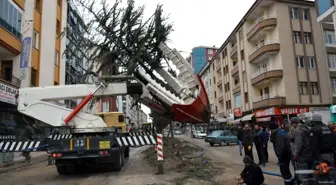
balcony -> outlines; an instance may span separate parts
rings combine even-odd
[[[12,53],[18,55],[16,54],[20,54],[21,50],[21,33],[18,31],[3,19],[0,16],[0,44],[1,44]]]
[[[325,31],[324,34],[324,38],[325,42],[326,50],[328,53],[335,53],[336,51],[336,39],[335,32],[333,31]]]
[[[270,70],[266,68],[263,68],[259,70],[251,75],[251,84],[257,86],[268,84],[273,80],[278,79],[283,77],[283,70],[281,69],[272,69]]]
[[[220,87],[222,84],[222,80],[221,79],[217,81],[217,87]]]
[[[239,69],[238,65],[239,66],[237,61],[235,65],[234,65],[232,70],[231,71],[231,76],[234,76],[238,73]]]
[[[264,16],[256,19],[254,24],[249,27],[247,31],[247,38],[249,41],[253,41],[257,40],[266,34],[269,30],[274,29],[275,26],[276,28],[277,23],[277,19],[275,18]]]
[[[221,96],[218,98],[218,102],[223,102],[224,99],[223,96]]]
[[[265,59],[278,52],[279,52],[280,48],[280,43],[277,41],[265,41],[263,42],[258,44],[249,55],[249,62],[252,63],[256,63],[261,61]]]
[[[232,90],[233,94],[235,94],[239,92],[240,92],[240,83],[236,83],[238,84],[234,84]]]
[[[254,99],[253,102],[253,107],[254,109],[261,108],[265,108],[275,106],[281,106],[286,104],[286,99],[287,98],[283,97],[277,95],[265,94],[263,96],[259,96]]]
[[[8,75],[4,72],[1,72],[0,70],[0,82],[3,82],[8,85],[18,88],[20,87],[20,83],[21,83],[20,79],[12,75]]]
[[[237,58],[237,44],[234,44],[231,49],[230,53],[230,57],[233,58]]]

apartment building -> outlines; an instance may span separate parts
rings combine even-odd
[[[318,16],[317,20],[321,25],[322,30],[323,28],[324,41],[326,49],[327,65],[328,63],[329,73],[330,83],[332,99],[332,104],[336,104],[336,44],[335,27],[336,19],[335,4],[334,0],[325,0],[323,1],[319,0],[315,0],[316,4]]]
[[[65,39],[59,36],[62,30],[66,26],[67,8],[67,0],[56,0],[52,1],[46,0],[0,0],[0,63],[1,69],[0,74],[0,98],[1,108],[15,108],[16,104],[15,95],[20,87],[23,87],[64,84],[65,69],[64,60],[61,56],[65,48]],[[3,123],[14,119],[12,114],[1,110],[0,117]]]
[[[257,0],[248,11],[212,59],[210,68],[213,75],[213,94],[216,112],[224,117],[233,114],[237,120],[248,121],[254,118],[258,121],[267,121],[276,120],[280,121],[298,113],[306,112],[317,107],[327,108],[331,102],[330,90],[328,80],[325,50],[321,29],[316,20],[317,15],[314,2],[308,1],[268,0]]]

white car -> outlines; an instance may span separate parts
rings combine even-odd
[[[193,130],[192,134],[192,138],[205,138],[207,136],[206,132],[204,132]]]

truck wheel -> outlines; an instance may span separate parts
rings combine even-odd
[[[123,157],[122,153],[120,151],[118,157],[118,158],[116,162],[114,164],[113,162],[113,167],[115,171],[120,171],[122,169]]]
[[[59,175],[65,175],[66,173],[65,166],[58,166],[57,164],[56,169],[57,167],[57,173],[58,171]]]
[[[214,146],[214,143],[210,143],[210,146]]]

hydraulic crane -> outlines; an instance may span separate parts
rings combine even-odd
[[[155,81],[140,66],[136,71],[133,77],[126,77],[110,77],[119,82],[105,83],[103,78],[95,80],[96,84],[85,84],[22,88],[19,89],[18,101],[18,111],[23,114],[44,122],[54,127],[67,126],[71,127],[71,137],[55,140],[49,138],[43,141],[30,141],[0,142],[0,151],[5,152],[36,151],[49,151],[54,160],[59,174],[65,174],[75,170],[78,166],[97,164],[102,164],[110,169],[120,170],[124,163],[124,158],[129,156],[129,147],[148,145],[152,145],[156,144],[155,136],[151,135],[135,135],[131,136],[127,134],[117,133],[114,128],[108,128],[101,117],[79,111],[95,96],[103,97],[108,96],[129,95],[133,96],[156,112],[173,120],[183,123],[205,123],[209,122],[210,116],[209,103],[205,89],[199,76],[195,75],[191,67],[175,49],[171,50],[165,45],[161,43],[160,47],[163,52],[176,66],[180,73],[178,78],[174,78],[166,71],[162,69],[157,71],[160,76],[164,79],[165,83],[177,92],[179,96],[171,92]],[[84,98],[80,104],[73,110],[48,102],[69,99],[76,99],[79,98]],[[133,78],[134,83],[128,82]]]

